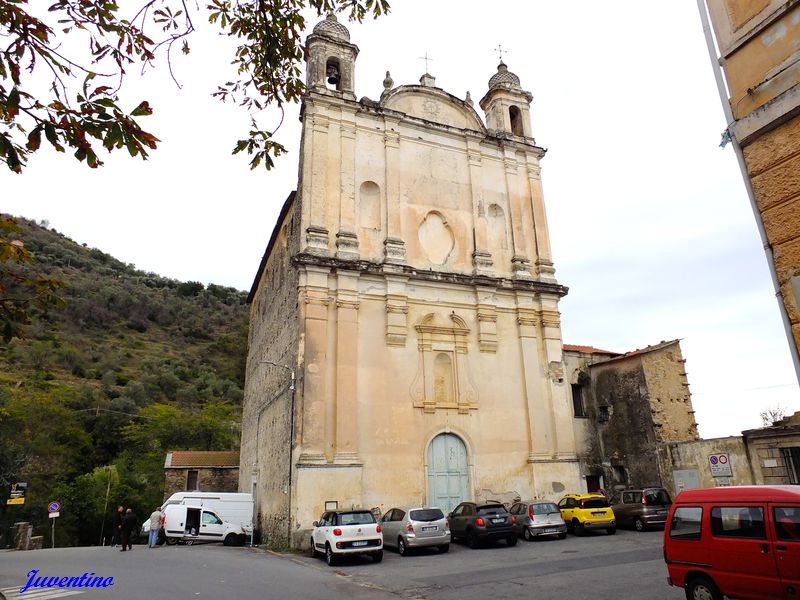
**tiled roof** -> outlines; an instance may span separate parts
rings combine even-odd
[[[239,450],[234,451],[174,451],[167,454],[165,464],[165,468],[206,467],[239,467]]]
[[[660,343],[652,345],[616,356],[602,363],[596,363],[596,365],[606,364],[610,362],[617,361],[625,359],[661,349],[667,346],[679,343],[680,340],[676,339],[677,340],[665,341],[661,341]],[[595,366],[594,364],[589,366]]]
[[[590,354],[605,354],[614,356],[618,356],[620,353],[600,349],[590,346],[579,345],[563,344],[563,350],[566,351],[576,352]]]

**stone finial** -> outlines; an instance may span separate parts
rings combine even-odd
[[[394,82],[392,78],[391,77],[390,73],[387,69],[385,79],[383,80],[383,84],[385,91],[389,91],[393,86]]]
[[[466,92],[465,103],[468,104],[470,106],[474,106],[474,102],[469,91]]]
[[[431,74],[425,73],[420,79],[420,85],[427,87],[435,87],[435,79]]]

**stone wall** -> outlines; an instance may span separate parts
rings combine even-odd
[[[799,481],[793,481],[790,472],[790,467],[787,463],[784,450],[793,448],[795,453],[800,454],[800,411],[777,422],[771,426],[743,432],[743,436],[748,450],[754,475],[758,483],[779,485],[797,483]],[[800,461],[796,461],[794,468],[800,472]]]
[[[750,460],[742,437],[733,437],[719,438],[659,444],[657,449],[658,457],[658,466],[661,473],[662,485],[674,496],[682,490],[703,487],[712,487],[732,485],[750,485],[763,482],[754,479],[750,466]],[[709,455],[727,453],[730,461],[732,477],[713,477],[709,461]]]
[[[198,471],[198,479],[197,490],[207,492],[237,492],[239,484],[239,468],[205,468],[199,467],[191,469],[170,468],[165,470],[165,481],[164,496],[165,500],[176,492],[191,491],[186,489],[189,469]]]
[[[673,442],[693,440],[699,438],[684,361],[678,341],[641,355],[641,359],[646,380],[647,398],[650,404],[657,440],[663,442]]]
[[[777,275],[792,328],[795,344],[800,348],[800,297],[800,199],[800,116],[798,116],[764,135],[743,149],[756,201],[763,220],[766,233],[772,247]]]
[[[300,373],[298,352],[299,320],[297,269],[291,264],[299,246],[299,217],[300,203],[298,194],[288,199],[282,220],[277,224],[269,247],[267,260],[255,285],[251,300],[249,346],[243,412],[239,491],[253,493],[257,509],[257,527],[266,543],[285,543],[289,529],[290,465],[293,396],[290,388],[290,372],[276,365],[284,365]],[[298,376],[296,398],[302,398],[303,379]]]

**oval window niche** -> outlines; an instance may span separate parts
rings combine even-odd
[[[440,265],[444,264],[448,259],[454,247],[455,240],[450,227],[442,215],[437,212],[430,212],[421,223],[419,227],[418,234],[421,245],[429,261],[435,264]]]

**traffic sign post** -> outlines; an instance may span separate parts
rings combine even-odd
[[[53,501],[48,504],[47,508],[51,522],[52,526],[51,533],[51,538],[52,548],[55,549],[55,525],[56,519],[60,514],[61,504],[57,501]]]

